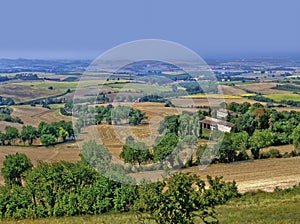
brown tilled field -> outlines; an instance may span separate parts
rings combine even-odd
[[[4,84],[0,85],[0,95],[4,97],[9,97],[13,98],[16,103],[28,101],[33,100],[38,98],[47,97],[63,93],[62,91],[52,90],[51,90],[44,88],[37,88],[29,86],[25,86],[17,84],[12,84],[8,83],[10,84]]]
[[[240,192],[244,192],[248,191],[257,190],[273,191],[275,187],[286,188],[300,183],[300,157],[295,157],[291,158],[269,159],[264,159],[251,161],[247,161],[238,163],[224,164],[219,164],[209,165],[205,170],[200,170],[199,167],[192,167],[185,170],[186,172],[190,172],[198,174],[203,180],[207,175],[214,176],[223,176],[225,181],[236,181]]]
[[[220,103],[224,101],[228,104],[229,104],[232,102],[241,103],[245,102],[249,102],[250,104],[257,103],[258,103],[258,101],[253,100],[245,98],[231,99],[223,99],[225,100],[219,99],[209,99],[209,102],[208,99],[193,99],[192,101],[190,100],[179,98],[175,98],[177,99],[173,99],[172,102],[175,106],[182,107],[191,107],[192,105],[197,106],[219,106]],[[267,104],[263,102],[259,102],[260,103],[264,105],[265,104]]]
[[[279,93],[286,94],[284,93],[289,93],[291,92],[281,90],[273,89],[271,89],[271,88],[276,86],[276,83],[272,82],[265,82],[263,83],[244,84],[237,84],[236,87],[243,89],[245,89],[257,92],[264,94],[274,94]]]
[[[218,88],[218,92],[219,94],[228,95],[232,95],[232,96],[236,95],[247,94],[247,92],[243,90],[233,86],[221,85],[219,85]]]
[[[225,164],[212,164],[204,167],[196,166],[181,170],[181,172],[190,172],[199,175],[201,179],[206,180],[207,175],[214,177],[217,176],[222,176],[224,181],[236,181],[237,183],[239,192],[243,193],[244,192],[257,190],[272,191],[277,187],[282,188],[292,187],[293,186],[300,183],[300,157],[294,157],[292,158],[268,159],[254,160]],[[146,171],[132,175],[138,180],[149,178],[153,180],[160,179],[164,175],[164,171]]]
[[[267,152],[271,150],[271,149],[275,149],[280,150],[278,151],[282,154],[286,152],[288,152],[288,153],[294,150],[294,146],[292,145],[282,145],[280,146],[272,146],[261,149],[261,152]]]
[[[65,116],[61,114],[60,115],[59,109],[51,110],[53,109],[50,110],[46,108],[38,107],[34,107],[26,105],[27,106],[16,106],[12,107],[13,109],[12,116],[15,117],[20,117],[21,119],[24,123],[24,125],[31,125],[37,127],[40,122],[44,121],[48,123],[54,122],[62,120],[71,121],[72,117],[70,116]]]
[[[178,109],[170,107],[164,107],[164,104],[158,103],[142,102],[144,103],[122,103],[122,105],[131,105],[133,108],[138,109],[145,113],[147,117],[144,124],[136,126],[126,125],[127,124],[115,125],[111,125],[103,124],[95,126],[91,126],[86,128],[84,133],[79,136],[85,140],[92,139],[100,143],[100,142],[104,144],[117,159],[121,152],[122,147],[126,141],[126,137],[130,135],[138,141],[142,141],[149,145],[153,144],[155,140],[155,136],[158,136],[158,129],[160,121],[164,121],[164,117],[175,114],[179,114],[181,109]],[[113,103],[114,107],[120,103]]]
[[[34,165],[36,165],[38,161],[51,162],[61,161],[62,160],[70,162],[75,162],[80,160],[79,154],[79,150],[77,146],[77,143],[63,143],[65,144],[61,144],[51,147],[29,147],[7,146],[0,146],[0,171],[1,169],[6,155],[13,154],[17,153],[17,152],[25,154],[29,157]],[[3,183],[3,178],[1,174],[0,177],[0,184]]]

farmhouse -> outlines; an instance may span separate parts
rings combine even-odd
[[[217,111],[217,118],[220,119],[224,119],[228,116],[237,116],[239,115],[235,112],[230,110],[222,109],[224,108],[220,109]]]
[[[218,130],[224,132],[230,132],[232,128],[235,125],[232,123],[221,120],[213,118],[208,117],[201,121],[200,121],[203,126],[201,127],[208,129],[214,130]]]

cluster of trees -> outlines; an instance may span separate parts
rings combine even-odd
[[[248,96],[247,98],[261,102],[266,102],[270,104],[275,102],[274,100],[269,98],[265,97],[259,93],[254,92],[257,95],[253,96]],[[279,102],[278,103],[291,106],[295,107],[299,107],[300,106],[300,102],[291,100],[282,100]],[[281,88],[284,89],[286,88]],[[252,94],[252,91],[250,91],[251,92]],[[249,92],[248,90],[247,92]],[[297,93],[296,91],[295,93]]]
[[[133,185],[123,184],[116,182],[101,175],[89,166],[84,159],[76,163],[60,162],[50,164],[41,162],[35,168],[26,156],[21,154],[16,154],[7,156],[3,166],[2,171],[5,181],[5,186],[0,187],[0,218],[7,218],[21,219],[28,218],[38,218],[52,216],[70,216],[92,214],[100,214],[113,211],[116,212],[125,212],[130,211],[139,213],[143,212],[139,221],[142,222],[149,218],[154,220],[158,223],[193,223],[197,217],[208,223],[217,223],[217,218],[213,208],[217,205],[223,204],[231,198],[239,196],[235,182],[223,182],[220,177],[213,178],[208,177],[208,187],[205,186],[205,182],[195,175],[179,173],[175,174],[162,182],[150,183],[142,185]]]
[[[0,106],[10,106],[15,104],[14,100],[13,99],[8,97],[6,98],[5,98],[1,96],[0,97]]]
[[[180,83],[180,86],[185,88],[185,91],[189,94],[205,93],[204,92],[202,88],[201,88],[199,83],[195,81],[191,81],[193,82],[184,82]]]
[[[279,102],[282,104],[284,104],[289,105],[295,107],[300,107],[300,102],[291,100],[283,100]]]
[[[174,133],[169,133],[171,132],[164,134],[164,136],[157,139],[158,144],[153,147],[154,148],[149,148],[142,142],[135,142],[133,138],[130,136],[126,139],[126,143],[123,147],[121,152],[120,157],[123,158],[126,163],[129,163],[133,165],[137,163],[141,166],[141,163],[154,162],[160,161],[167,158],[174,150],[178,144],[178,136]]]
[[[43,122],[39,124],[38,128],[31,126],[23,126],[21,131],[14,127],[8,126],[5,129],[5,133],[0,132],[0,141],[2,145],[9,145],[13,144],[17,139],[21,140],[25,145],[26,141],[31,146],[35,140],[39,138],[42,144],[47,146],[55,144],[59,141],[59,137],[63,143],[69,137],[74,136],[74,134],[71,122],[61,121],[59,122],[54,122],[50,124]]]
[[[65,103],[63,108],[60,108],[60,113],[66,116],[72,116],[72,111],[74,104],[73,106],[73,102],[68,102],[66,103]]]
[[[10,122],[23,124],[23,121],[18,117],[12,117],[11,114],[11,109],[10,109],[7,107],[1,107],[0,110],[0,121],[5,121]]]
[[[272,103],[274,102],[274,100],[263,96],[260,94],[258,94],[254,96],[248,96],[247,98],[261,102],[265,102]]]
[[[251,105],[248,103],[239,104],[235,103],[231,103],[226,108],[240,113],[239,117],[228,117],[229,120],[235,123],[232,133],[226,133],[221,146],[217,145],[216,147],[219,147],[218,158],[214,161],[223,162],[231,162],[249,159],[249,157],[245,150],[250,150],[254,159],[265,158],[267,155],[261,155],[260,149],[271,146],[283,145],[288,144],[293,144],[296,150],[299,146],[300,138],[300,113],[295,111],[287,112],[288,111],[279,112],[275,110],[271,110],[258,103]],[[297,155],[299,154],[293,151],[291,155]]]
[[[226,163],[245,160],[252,158],[255,159],[271,157],[294,156],[298,155],[297,151],[282,155],[276,151],[268,153],[260,153],[261,149],[267,147],[289,144],[293,144],[296,150],[300,144],[300,113],[295,111],[287,112],[279,112],[275,110],[270,110],[259,103],[251,104],[247,102],[240,104],[234,102],[227,105],[225,105],[226,109],[237,112],[240,116],[228,116],[227,120],[236,124],[231,133],[225,133],[222,144],[215,144],[213,155],[216,149],[216,158],[212,161]],[[185,144],[195,144],[202,135],[202,129],[199,123],[204,117],[209,115],[209,112],[201,111],[197,113],[184,112],[180,115],[175,115],[166,117],[164,122],[161,122],[159,132],[165,134],[156,138],[157,144],[151,148],[147,148],[145,144],[140,142],[135,142],[132,137],[128,138],[124,146],[120,155],[126,163],[137,164],[161,161],[167,158],[171,162],[177,161],[177,164],[186,165],[198,164],[200,159],[188,161],[184,164],[176,157],[171,153],[175,151],[177,155]],[[204,148],[200,146],[197,153],[199,158],[203,154]]]
[[[272,89],[276,89],[281,90],[295,92],[300,92],[300,87],[295,85],[286,84],[282,85],[277,84],[274,88],[273,86]]]
[[[105,122],[108,124],[121,124],[140,125],[143,120],[147,118],[146,115],[139,110],[128,106],[123,106],[119,105],[115,107],[110,104],[107,106],[97,106],[94,108],[87,105],[75,105],[73,110],[74,116],[78,117],[75,127],[77,132],[80,132],[81,128],[91,125],[97,124],[101,124]]]
[[[22,105],[28,105],[35,106],[39,104],[46,108],[50,109],[49,105],[52,104],[56,104],[63,103],[67,100],[61,96],[63,96],[71,92],[72,91],[71,89],[67,89],[64,93],[58,94],[54,96],[49,97],[45,97],[37,99],[24,102],[20,103],[17,104]],[[54,88],[50,86],[48,89],[52,89]]]
[[[135,142],[133,137],[129,136],[126,140],[126,143],[123,147],[120,156],[127,163],[135,164],[138,163],[138,164],[150,162],[157,162],[166,159],[172,164],[169,165],[173,166],[175,165],[175,161],[177,161],[177,164],[181,166],[183,161],[178,157],[178,153],[183,149],[185,145],[189,145],[196,144],[201,131],[200,126],[200,120],[204,118],[204,115],[201,113],[184,112],[180,115],[167,116],[164,121],[160,123],[159,132],[163,136],[158,136],[155,141],[156,143],[152,148],[148,148],[144,143],[140,142]]]

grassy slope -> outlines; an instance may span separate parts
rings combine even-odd
[[[262,192],[255,194],[248,193],[244,195],[238,199],[234,199],[224,206],[221,206],[216,209],[221,224],[222,223],[251,223],[255,224],[262,223],[300,223],[300,189],[298,188],[297,190],[293,190],[289,192],[284,191],[269,193]]]

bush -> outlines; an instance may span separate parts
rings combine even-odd
[[[271,156],[269,152],[264,152],[260,153],[260,154],[259,158],[262,159],[266,159],[271,157],[269,156]]]
[[[281,152],[277,149],[272,149],[269,151],[270,157],[271,158],[280,158],[283,156],[279,153]]]
[[[54,135],[50,134],[43,134],[41,137],[41,141],[43,145],[48,146],[52,145],[56,143],[56,139]]]
[[[195,217],[199,217],[207,224],[208,220],[212,220],[216,223],[218,222],[213,209],[215,205],[223,204],[232,197],[238,196],[237,189],[235,182],[224,183],[221,177],[214,178],[208,177],[209,189],[205,188],[205,182],[201,180],[198,176],[189,174],[177,173],[163,182],[160,182],[144,185],[139,188],[139,200],[136,200],[134,208],[140,212],[147,212],[150,216],[150,218],[155,220],[158,223],[187,223],[185,224],[193,223]]]
[[[299,153],[295,150],[294,150],[289,153],[290,157],[292,157],[299,156],[300,154],[300,153]]]

